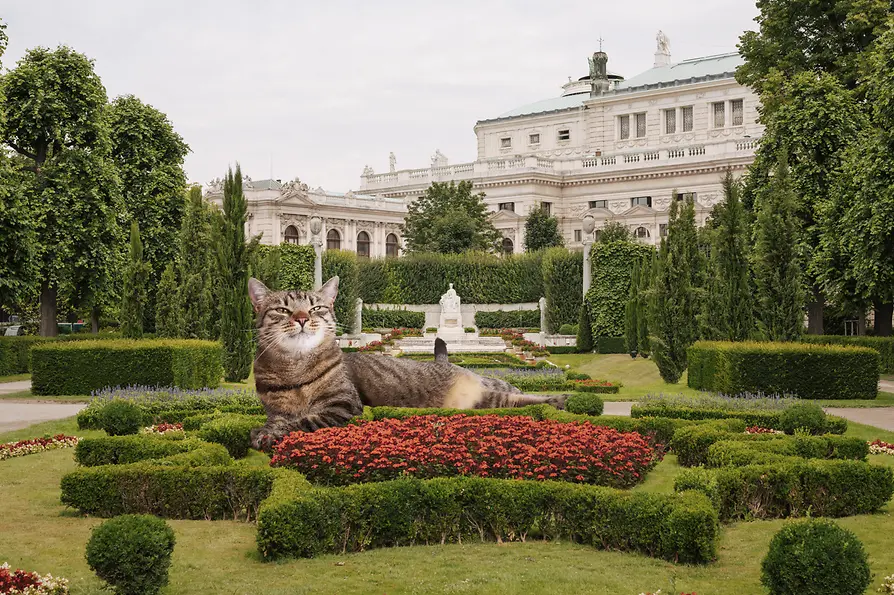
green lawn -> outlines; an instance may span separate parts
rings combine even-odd
[[[593,548],[565,543],[474,543],[375,550],[358,554],[325,556],[311,560],[291,560],[278,563],[261,563],[255,551],[255,525],[226,521],[169,521],[176,533],[177,542],[167,594],[219,594],[372,593],[402,594],[451,593],[508,593],[543,594],[560,592],[625,595],[660,589],[665,593],[687,591],[713,595],[738,595],[764,592],[759,583],[759,565],[773,534],[783,525],[783,520],[739,523],[723,527],[718,559],[708,566],[679,566],[636,554],[597,551]],[[59,481],[62,475],[76,467],[70,448],[0,462],[0,502],[4,503],[0,523],[0,559],[14,566],[70,578],[73,595],[100,595],[102,583],[87,569],[83,550],[91,529],[101,520],[81,517],[59,504]],[[877,587],[883,576],[894,573],[890,536],[894,533],[894,509],[891,504],[883,514],[840,519],[840,524],[854,531],[866,545],[875,579],[869,593]],[[94,431],[77,431],[73,418],[0,435],[0,443],[58,431],[82,436],[101,435]],[[670,492],[679,467],[671,454],[653,470],[638,490]],[[894,440],[894,434],[852,424],[849,434]],[[878,463],[894,464],[894,457],[876,457]]]
[[[18,374],[14,375],[0,376],[0,383],[21,381],[30,380],[31,376],[29,372],[28,374]]]

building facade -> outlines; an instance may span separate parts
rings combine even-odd
[[[275,180],[244,183],[250,217],[248,233],[262,233],[262,243],[309,242],[309,218],[316,215],[323,219],[324,247],[354,250],[366,257],[397,255],[403,244],[400,229],[409,203],[420,197],[431,183],[470,180],[494,213],[493,222],[503,235],[502,247],[505,252],[523,252],[525,216],[542,207],[558,218],[567,247],[583,246],[583,218],[589,214],[596,220],[596,235],[610,221],[621,221],[642,243],[657,244],[666,233],[670,201],[688,196],[695,198],[697,224],[703,225],[713,205],[722,200],[721,178],[728,170],[739,176],[752,161],[763,127],[757,123],[758,98],[734,80],[734,71],[743,60],[735,53],[672,62],[667,36],[659,31],[653,68],[628,79],[607,70],[608,56],[601,50],[589,58],[589,74],[563,84],[562,95],[527,105],[476,122],[477,160],[453,165],[437,150],[428,168],[397,170],[394,154],[389,155],[389,172],[377,174],[368,166],[364,169],[359,193],[340,194],[311,189],[297,180],[283,184]],[[208,187],[209,199],[220,201],[222,189],[218,180]]]

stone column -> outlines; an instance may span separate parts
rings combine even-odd
[[[314,249],[315,254],[314,265],[314,289],[317,290],[321,288],[323,283],[322,276],[322,248],[323,246],[321,237],[322,221],[319,217],[312,217],[309,222],[310,231],[312,235],[311,243]]]
[[[585,300],[591,284],[591,259],[592,235],[595,225],[595,219],[590,215],[583,217],[583,244],[584,248],[583,259],[583,296]]]
[[[363,301],[360,297],[355,300],[355,309],[353,325],[352,334],[359,335],[362,333],[362,317]]]
[[[547,305],[547,301],[545,297],[541,297],[539,300],[540,318],[540,332],[542,336],[546,334],[550,331],[547,327],[547,318],[546,313]]]

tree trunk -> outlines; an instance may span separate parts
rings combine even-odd
[[[815,287],[812,293],[813,301],[807,304],[808,318],[808,334],[815,335],[822,335],[824,331],[823,319],[824,311],[824,298],[821,292]]]
[[[894,315],[894,303],[884,303],[876,302],[874,305],[874,322],[875,326],[874,331],[875,336],[879,336],[888,337],[892,335],[892,315]]]
[[[41,284],[40,297],[40,335],[46,337],[54,337],[58,335],[57,316],[57,288],[46,281]]]
[[[94,306],[91,310],[91,334],[97,334],[99,329],[100,311],[98,307]]]

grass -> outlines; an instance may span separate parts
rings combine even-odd
[[[316,559],[263,563],[255,552],[255,525],[225,521],[171,521],[177,539],[169,586],[162,593],[211,594],[381,593],[396,594],[458,593],[471,594],[510,593],[545,594],[558,592],[626,595],[661,589],[665,593],[685,591],[721,595],[764,592],[759,582],[760,564],[771,538],[785,521],[762,521],[732,524],[723,528],[717,562],[704,566],[677,565],[635,554],[599,551],[590,547],[565,543],[487,543],[383,549],[358,554],[322,556]],[[100,595],[102,584],[87,567],[83,552],[91,530],[102,520],[79,516],[59,504],[59,482],[62,475],[76,467],[71,449],[64,449],[0,462],[0,502],[4,502],[0,523],[0,559],[14,566],[70,578],[72,595]],[[890,536],[894,531],[893,507],[880,514],[839,519],[841,525],[855,532],[865,545],[876,578],[867,593],[871,593],[894,568],[890,555]],[[669,493],[679,468],[674,455],[668,455],[636,490]],[[73,418],[0,435],[1,442],[60,432],[88,436],[103,433],[77,431]],[[894,439],[894,434],[852,424],[848,434]],[[264,465],[266,459],[259,454],[251,462]]]
[[[18,374],[14,375],[0,376],[0,383],[13,382],[19,381],[30,380],[31,376],[29,372],[25,374]]]

